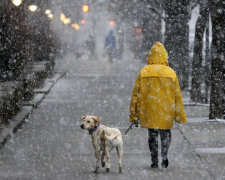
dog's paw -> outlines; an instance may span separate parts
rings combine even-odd
[[[94,171],[92,172],[94,173],[98,173],[98,167],[95,167]]]
[[[119,167],[119,173],[123,173],[123,171],[121,167]]]
[[[110,168],[106,168],[106,173],[109,173],[110,172]]]
[[[105,162],[102,162],[102,167],[105,167]]]

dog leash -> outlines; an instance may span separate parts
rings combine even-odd
[[[126,135],[131,128],[132,130],[132,126],[136,123],[134,121],[132,122],[131,123],[127,130],[125,131],[124,135]],[[137,125],[136,127],[138,127]]]

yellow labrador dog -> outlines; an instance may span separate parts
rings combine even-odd
[[[123,143],[121,132],[118,129],[114,128],[110,128],[105,126],[100,123],[101,119],[95,116],[90,116],[86,115],[88,116],[82,116],[81,119],[85,121],[81,124],[81,128],[84,129],[88,130],[90,135],[91,135],[92,141],[93,147],[94,145],[96,160],[96,166],[94,170],[95,173],[97,173],[100,166],[100,160],[103,168],[105,165],[105,156],[106,158],[106,172],[109,173],[110,169],[110,160],[109,153],[114,147],[116,148],[119,159],[119,173],[122,173],[122,169]]]

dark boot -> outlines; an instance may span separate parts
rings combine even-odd
[[[158,168],[158,163],[152,163],[151,166],[151,168]]]
[[[162,168],[167,168],[169,164],[169,163],[168,159],[164,160],[163,160],[161,164],[162,166]]]
[[[167,168],[169,164],[168,158],[167,155],[168,157],[168,152],[171,141],[171,130],[160,130],[161,144],[161,148],[162,164],[161,162],[162,168]]]

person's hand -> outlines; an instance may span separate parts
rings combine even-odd
[[[136,127],[138,127],[139,123],[140,122],[136,119],[133,121]]]

